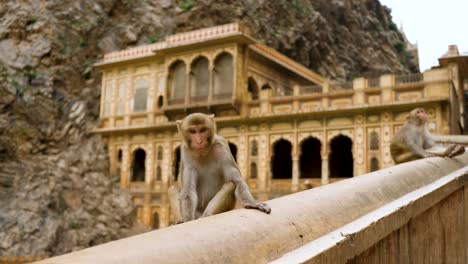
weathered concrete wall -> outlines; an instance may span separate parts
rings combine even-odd
[[[406,224],[364,252],[354,258],[350,263],[379,263],[383,264],[388,263],[465,263],[466,243],[465,236],[464,201],[464,188],[456,191],[446,198],[429,209],[412,219]]]
[[[254,210],[238,210],[147,233],[46,260],[41,263],[264,263],[275,260],[279,263],[311,262],[316,263],[367,262],[366,258],[391,260],[388,255],[394,253],[386,247],[402,247],[401,259],[416,263],[411,257],[418,255],[433,256],[436,263],[438,255],[425,255],[435,239],[445,240],[436,245],[441,249],[457,242],[450,250],[438,250],[446,260],[466,261],[461,257],[466,255],[458,244],[465,248],[465,217],[463,188],[467,179],[465,167],[468,163],[468,152],[454,159],[433,158],[407,163],[333,184],[268,201],[273,210],[270,216]],[[397,241],[406,232],[408,239],[412,239],[421,246],[416,247],[411,243],[406,247]],[[441,222],[451,219],[447,224]]]

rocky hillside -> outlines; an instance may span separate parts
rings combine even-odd
[[[0,255],[54,255],[97,244],[127,235],[134,222],[133,206],[127,194],[119,188],[115,175],[108,175],[108,161],[106,146],[100,138],[89,132],[97,125],[100,93],[100,73],[91,66],[105,53],[133,46],[155,42],[170,34],[240,20],[250,26],[258,39],[325,76],[342,80],[364,75],[369,76],[393,72],[405,73],[417,71],[417,66],[404,48],[402,37],[391,20],[389,11],[376,0],[238,0],[234,1],[196,0],[78,0],[72,1],[50,0],[3,0],[0,6]]]

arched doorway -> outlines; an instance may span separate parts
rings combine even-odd
[[[180,152],[180,147],[177,147],[175,151],[175,159],[173,161],[173,177],[174,181],[176,181],[178,180],[180,165],[180,161],[181,157]]]
[[[288,140],[280,139],[274,144],[273,149],[273,155],[271,161],[271,167],[273,179],[287,179],[292,178],[292,158],[291,153],[292,149],[292,145]]]
[[[321,178],[321,169],[322,165],[321,154],[321,144],[319,140],[315,138],[309,137],[303,141],[301,145],[300,166],[300,178]]]
[[[132,172],[131,181],[145,181],[145,162],[146,154],[144,150],[140,148],[134,152],[134,153],[132,165]]]
[[[371,172],[379,170],[379,162],[378,158],[374,157],[372,157],[370,161],[370,170]]]
[[[160,224],[159,215],[156,211],[155,213],[154,211],[153,216],[152,229],[159,229]]]
[[[228,142],[229,148],[233,157],[234,157],[234,159],[237,163],[237,146],[234,144],[230,142]]]
[[[353,177],[353,166],[352,145],[352,141],[348,136],[340,135],[335,137],[331,141],[330,145],[331,151],[329,159],[330,176],[331,178],[344,177]]]

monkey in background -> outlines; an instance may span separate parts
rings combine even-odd
[[[416,108],[411,111],[407,117],[407,121],[401,129],[394,136],[391,141],[390,149],[391,155],[395,163],[398,164],[423,158],[436,156],[443,157],[453,157],[461,154],[465,152],[465,148],[461,145],[451,145],[441,152],[432,150],[431,148],[435,147],[435,143],[425,125],[428,120],[428,117],[423,108]]]
[[[178,129],[183,141],[181,147],[181,157],[179,173],[182,183],[180,194],[176,186],[171,186],[168,191],[171,205],[175,212],[177,222],[187,222],[195,219],[228,211],[233,209],[237,198],[245,208],[257,209],[268,214],[272,211],[267,204],[256,201],[251,194],[246,183],[241,176],[240,171],[232,155],[225,139],[216,134],[216,127],[214,115],[207,115],[200,113],[194,113],[176,122]]]

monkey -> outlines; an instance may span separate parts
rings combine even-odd
[[[181,120],[176,120],[177,128],[182,139],[179,175],[181,182],[180,192],[174,185],[169,188],[168,193],[171,205],[174,210],[174,215],[178,223],[187,222],[201,217],[205,217],[234,209],[236,198],[245,208],[256,209],[270,215],[271,209],[266,203],[260,202],[254,199],[241,175],[240,171],[230,151],[227,141],[222,137],[216,134],[216,124],[213,116],[200,113],[193,113]]]
[[[390,152],[395,164],[398,164],[423,158],[436,156],[441,157],[453,157],[461,154],[465,152],[465,148],[461,145],[451,145],[442,151],[436,149],[434,140],[432,138],[428,130],[425,126],[428,120],[428,116],[423,108],[416,108],[411,111],[407,117],[407,121],[391,140]]]

